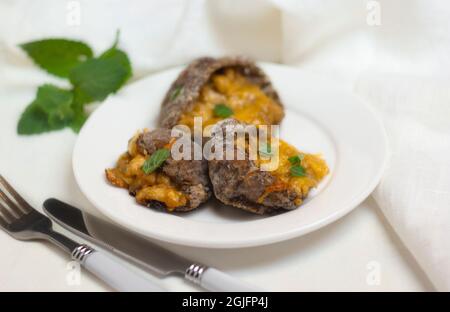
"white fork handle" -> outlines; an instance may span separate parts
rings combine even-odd
[[[259,292],[263,291],[263,290],[255,286],[246,283],[232,276],[213,268],[207,268],[202,274],[200,282],[200,285],[204,288],[210,291],[217,292]]]
[[[82,263],[85,268],[102,280],[114,289],[123,292],[163,292],[165,290],[151,281],[139,275],[115,260],[110,256],[100,251],[94,251],[86,256]]]

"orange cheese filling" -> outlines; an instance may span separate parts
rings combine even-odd
[[[215,73],[207,84],[202,89],[199,97],[192,110],[184,113],[178,122],[193,129],[194,125],[194,117],[203,117],[203,127],[214,124],[224,118],[215,115],[214,110],[215,106],[219,104],[225,105],[231,109],[233,113],[230,117],[249,124],[260,125],[269,125],[278,124],[284,116],[282,107],[275,101],[269,97],[262,91],[260,87],[252,83],[236,70],[232,68],[228,68],[221,73]]]
[[[298,195],[295,201],[295,205],[300,205],[311,189],[317,186],[322,179],[328,174],[329,170],[325,161],[318,155],[302,153],[294,147],[283,141],[272,139],[271,145],[273,150],[274,144],[278,144],[278,166],[270,173],[276,177],[276,181],[271,186],[267,187],[263,195],[258,199],[259,203],[263,202],[264,198],[272,192],[278,191],[282,191],[286,189],[293,189]],[[305,176],[292,176],[291,171],[292,164],[289,160],[289,157],[299,156],[301,160],[300,164],[305,170]],[[267,163],[271,160],[269,158],[259,156],[256,162],[260,167],[262,163]],[[275,151],[273,157],[277,157]]]
[[[185,206],[188,201],[187,196],[181,192],[174,186],[169,177],[162,172],[158,170],[146,175],[142,169],[145,160],[152,155],[144,155],[139,152],[136,145],[136,140],[139,134],[131,139],[128,147],[128,151],[120,156],[114,168],[105,170],[107,180],[112,184],[118,187],[128,189],[131,194],[134,194],[137,202],[144,205],[151,201],[157,201],[163,203],[169,211],[173,211],[175,208]],[[170,144],[166,147],[170,148]]]

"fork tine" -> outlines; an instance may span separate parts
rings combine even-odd
[[[13,214],[15,218],[20,218],[23,214],[22,210],[8,197],[4,191],[0,189],[0,197],[9,209],[9,211]]]
[[[1,220],[9,224],[13,222],[16,219],[0,201],[0,220]]]
[[[18,206],[21,210],[22,212],[27,213],[28,213],[33,210],[33,208],[23,197],[18,194],[12,186],[8,183],[4,177],[0,174],[0,182],[4,187],[12,196],[18,204]]]
[[[4,218],[0,212],[0,227],[6,228],[8,224],[6,220]]]

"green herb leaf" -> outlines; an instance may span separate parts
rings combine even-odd
[[[300,154],[301,155],[296,155],[288,158],[289,162],[293,165],[300,164],[304,157],[304,155]]]
[[[116,32],[115,39],[111,48],[117,48],[119,42],[120,34],[120,29],[117,29]]]
[[[129,68],[125,67],[114,59],[105,59],[97,58],[89,60],[75,68],[70,75],[70,80],[76,91],[86,104],[95,101],[103,101],[109,94],[117,91],[125,82],[130,75]]]
[[[71,106],[75,114],[73,119],[70,125],[70,127],[76,134],[77,132],[78,134],[86,120],[87,120],[88,116],[85,112],[83,103],[79,98],[78,99],[76,94],[75,93],[74,98],[74,99]]]
[[[170,155],[170,151],[167,149],[164,148],[156,150],[149,158],[147,158],[142,167],[142,171],[143,170],[145,174],[147,174],[151,173],[161,166],[164,162]]]
[[[124,70],[125,68],[126,74],[124,78],[123,78],[125,83],[132,75],[132,70],[130,61],[126,53],[123,51],[119,49],[114,48],[110,48],[110,49],[104,52],[100,57],[100,59],[111,60],[121,65]]]
[[[62,89],[52,85],[47,84],[40,87],[39,88],[35,99],[26,109],[20,118],[17,130],[19,134],[34,134],[61,129],[70,124],[74,117],[74,112],[71,106],[73,99],[72,91]]]
[[[76,113],[74,118],[71,124],[70,123],[70,127],[75,133],[79,133],[79,132],[84,124],[88,117],[86,113],[83,111],[84,112],[80,112]]]
[[[306,172],[305,168],[300,165],[295,165],[291,167],[290,170],[291,175],[297,177],[302,177],[306,176]]]
[[[67,78],[72,69],[86,60],[92,57],[93,53],[90,47],[83,42],[64,39],[46,39],[22,44],[20,46],[33,60],[35,63],[48,72],[52,74],[63,78]]]
[[[30,104],[22,114],[18,124],[17,130],[18,134],[23,135],[28,135],[41,133],[53,130],[48,123],[48,116],[38,107],[36,105]]]
[[[107,50],[97,58],[90,59],[76,67],[72,71],[69,76],[71,83],[74,85],[75,93],[79,102],[85,104],[95,101],[103,101],[108,95],[117,91],[132,75],[132,70],[130,61],[126,53],[117,48],[118,34],[112,47]]]
[[[35,101],[35,105],[39,106],[48,116],[49,125],[55,128],[63,127],[67,125],[74,117],[74,113],[71,107],[73,99],[73,95],[71,91],[62,89],[52,85],[46,84],[38,88],[37,96]]]
[[[172,92],[170,96],[170,101],[174,101],[181,93],[184,89],[184,87],[182,86],[177,86]]]
[[[272,156],[272,149],[270,144],[268,143],[261,143],[260,146],[259,151],[261,155],[266,156]]]
[[[214,108],[214,115],[218,116],[216,117],[226,118],[232,115],[233,115],[233,110],[224,104],[217,104]]]
[[[94,101],[102,101],[110,94],[117,91],[132,75],[131,63],[126,53],[117,48],[120,33],[118,31],[113,45],[97,58],[93,58],[93,54],[91,48],[82,42],[63,39],[50,39],[31,42],[21,45],[22,49],[41,67],[51,73],[61,77],[68,77],[73,86],[72,91],[61,89],[51,85],[45,85],[39,88],[36,98],[27,108],[22,115],[17,128],[18,134],[34,134],[69,127],[75,132],[79,131],[88,117],[83,106]]]
[[[101,54],[100,59],[108,59],[113,60],[118,63],[122,65],[122,67],[126,69],[128,75],[124,79],[127,80],[132,76],[132,70],[131,63],[126,53],[123,51],[117,48],[118,43],[120,34],[120,30],[119,29],[116,33],[116,37],[114,42],[111,48],[110,48],[103,53]]]

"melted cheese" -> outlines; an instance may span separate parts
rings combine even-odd
[[[278,124],[282,119],[284,114],[281,106],[263,92],[260,87],[252,83],[234,69],[230,68],[221,73],[217,73],[212,76],[210,80],[202,89],[198,100],[194,105],[192,110],[184,113],[178,122],[193,129],[194,123],[194,117],[203,117],[203,127],[214,124],[223,119],[214,115],[214,107],[218,104],[224,104],[232,109],[233,113],[232,117],[238,120],[249,124],[260,125],[269,125]]]
[[[295,201],[295,205],[300,205],[311,189],[317,186],[320,181],[328,174],[329,170],[325,161],[318,155],[308,154],[300,152],[296,148],[281,140],[277,140],[272,139],[271,146],[274,151],[274,144],[278,144],[278,165],[276,169],[270,173],[276,177],[275,182],[265,190],[264,194],[259,198],[259,202],[262,202],[266,196],[275,191],[282,191],[289,188],[295,191],[298,195]],[[301,166],[305,168],[306,174],[304,177],[292,176],[290,172],[292,165],[288,158],[298,155],[302,155]],[[263,163],[269,162],[270,160],[259,157],[256,162],[259,166]],[[277,153],[275,153],[274,158]]]
[[[161,202],[165,204],[169,210],[173,210],[174,208],[184,206],[187,202],[186,196],[169,185],[167,184],[155,184],[157,185],[148,186],[144,187],[136,193],[136,198],[137,202],[145,205],[149,201],[153,200]]]
[[[106,169],[106,177],[109,182],[115,186],[128,189],[130,193],[134,193],[138,203],[145,205],[151,201],[157,201],[163,203],[169,211],[173,211],[175,208],[185,206],[188,201],[187,196],[178,190],[164,173],[157,171],[146,175],[141,169],[147,157],[151,155],[143,155],[139,153],[136,144],[136,139],[139,134],[130,140],[128,151],[120,156],[114,168]]]

